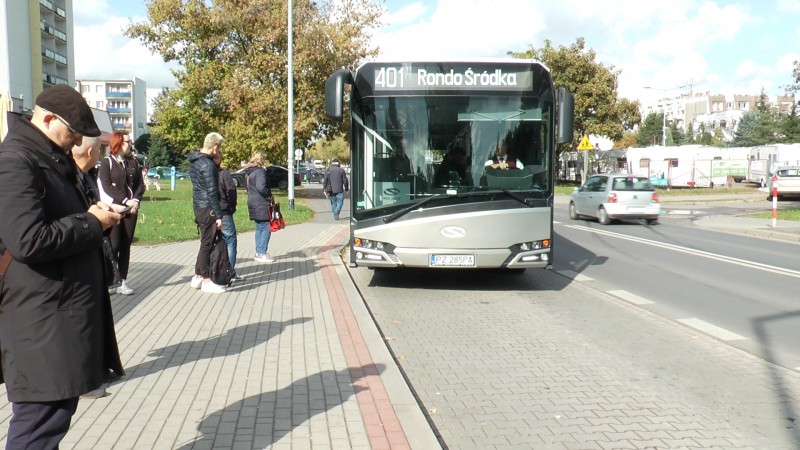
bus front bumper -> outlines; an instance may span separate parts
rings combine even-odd
[[[508,249],[474,249],[456,250],[450,249],[444,250],[430,249],[396,248],[390,253],[379,250],[355,247],[351,249],[356,266],[384,268],[413,267],[459,269],[494,268],[522,269],[531,268],[546,268],[551,265],[550,248],[525,251],[513,252]]]

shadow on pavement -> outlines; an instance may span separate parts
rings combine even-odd
[[[309,316],[290,320],[286,322],[277,322],[269,321],[239,326],[229,329],[225,334],[201,340],[184,342],[153,350],[147,355],[156,359],[130,367],[125,367],[126,376],[117,383],[121,383],[200,360],[237,354],[264,343],[282,333],[288,326],[301,324],[312,320]]]
[[[378,376],[385,370],[385,366],[381,364],[344,369],[340,371],[327,370],[300,379],[282,389],[263,393],[245,398],[207,416],[198,426],[201,436],[193,442],[182,445],[179,450],[198,448],[267,448],[279,441],[295,428],[316,416],[338,407],[354,395],[368,389],[366,381],[361,380],[366,376]]]

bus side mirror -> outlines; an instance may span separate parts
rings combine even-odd
[[[574,115],[574,98],[570,91],[564,87],[559,87],[556,91],[556,98],[558,110],[557,139],[558,144],[570,143],[573,139]]]
[[[341,123],[343,119],[344,85],[347,83],[352,83],[352,75],[348,69],[340,69],[333,73],[326,81],[325,86],[326,108],[326,115],[329,119],[337,123]]]

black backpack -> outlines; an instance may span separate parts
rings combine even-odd
[[[217,230],[214,237],[213,248],[210,258],[210,278],[215,284],[225,286],[231,283],[233,275],[233,271],[231,267],[226,243],[220,230]]]

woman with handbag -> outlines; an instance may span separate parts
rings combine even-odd
[[[270,206],[274,203],[270,187],[270,183],[265,169],[266,159],[263,153],[256,152],[245,167],[246,182],[248,198],[248,210],[250,219],[254,221],[256,225],[255,236],[256,252],[254,260],[258,262],[270,263],[274,261],[267,251],[271,235],[270,224]]]

